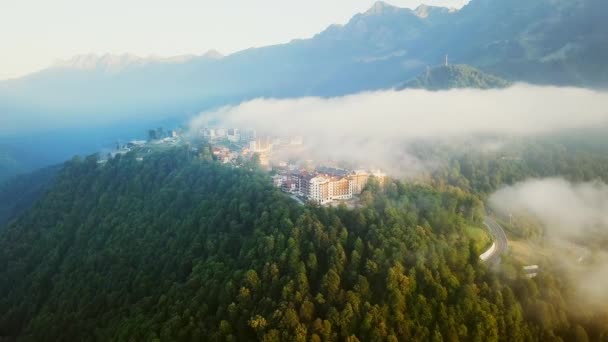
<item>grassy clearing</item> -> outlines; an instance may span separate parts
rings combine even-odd
[[[539,246],[531,241],[527,240],[509,240],[509,247],[510,255],[516,260],[526,265],[538,263],[542,258],[547,256],[543,252],[544,249]]]
[[[529,239],[525,240],[521,239],[513,240],[509,240],[509,248],[511,256],[516,260],[527,265],[543,263],[556,258],[568,258],[572,260],[576,260],[589,254],[588,249],[577,244],[563,241],[556,241],[544,240],[540,238],[535,239]]]

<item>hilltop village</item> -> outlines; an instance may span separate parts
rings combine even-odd
[[[117,143],[116,148],[98,161],[103,163],[119,154],[125,154],[132,151],[143,152],[138,154],[137,160],[143,160],[145,153],[158,149],[189,144],[193,152],[203,153],[195,142],[203,142],[208,144],[213,159],[219,162],[239,167],[252,160],[272,175],[273,184],[284,192],[301,201],[309,201],[321,205],[330,205],[355,199],[362,191],[370,180],[374,179],[381,184],[385,183],[386,175],[379,170],[351,169],[341,166],[339,161],[330,161],[318,162],[310,159],[302,160],[294,156],[301,155],[305,148],[304,138],[300,137],[284,137],[258,136],[255,129],[223,128],[214,128],[206,127],[196,131],[195,136],[187,135],[181,130],[165,130],[161,128],[148,131],[148,140],[134,140],[125,144]]]
[[[304,149],[304,139],[300,137],[282,137],[258,136],[255,130],[251,129],[242,130],[235,128],[226,129],[220,128],[204,128],[199,131],[200,136],[213,145],[213,152],[214,158],[225,163],[233,163],[240,158],[248,159],[257,158],[260,166],[271,172],[274,185],[283,191],[304,200],[311,201],[320,205],[328,205],[338,201],[348,201],[359,195],[371,177],[375,177],[382,184],[386,177],[381,171],[351,170],[316,163],[312,160],[297,160],[292,157],[299,154]],[[336,162],[326,162],[331,165]]]

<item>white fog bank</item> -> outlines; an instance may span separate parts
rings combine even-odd
[[[519,84],[507,89],[493,90],[482,90],[466,89],[434,92],[422,90],[386,91],[364,93],[329,99],[314,97],[290,99],[258,99],[211,112],[203,113],[192,121],[193,127],[201,127],[212,120],[226,126],[252,127],[264,132],[283,132],[287,134],[307,136],[341,136],[394,139],[465,135],[478,133],[523,135],[538,134],[568,129],[592,126],[608,123],[608,93],[578,88],[543,87]]]
[[[193,119],[190,126],[195,131],[205,126],[253,128],[260,134],[279,136],[303,136],[309,151],[310,157],[316,159],[339,159],[360,163],[366,162],[387,170],[403,170],[424,167],[405,152],[407,143],[417,139],[444,139],[459,138],[482,134],[513,136],[526,136],[548,134],[565,130],[592,127],[608,124],[608,93],[586,89],[572,88],[544,87],[520,84],[507,89],[487,90],[464,89],[434,92],[423,90],[386,91],[370,92],[334,98],[311,97],[288,99],[258,99],[204,113]]]
[[[529,180],[500,190],[491,196],[489,201],[492,208],[503,215],[523,216],[532,217],[542,224],[545,240],[550,251],[553,264],[565,271],[575,286],[577,299],[581,299],[579,305],[585,305],[587,309],[594,308],[605,309],[605,304],[608,300],[608,252],[604,243],[608,235],[608,185],[600,182],[573,183],[560,178]],[[568,251],[573,244],[582,247],[578,255],[573,255]]]

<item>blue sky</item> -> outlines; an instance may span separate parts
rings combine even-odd
[[[15,78],[46,67],[58,60],[68,59],[75,55],[92,53],[103,54],[108,53],[117,54],[130,53],[142,56],[171,56],[187,54],[201,54],[210,49],[215,49],[225,54],[251,47],[288,42],[293,38],[308,38],[333,23],[345,23],[356,13],[365,11],[374,4],[374,0],[311,0],[303,1],[281,0],[258,0],[254,1],[236,0],[68,0],[2,0],[0,11],[0,79]],[[432,5],[462,7],[469,0],[387,0],[392,4],[402,7],[416,7],[422,2]]]

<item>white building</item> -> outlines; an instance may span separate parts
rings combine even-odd
[[[335,200],[345,200],[352,199],[353,195],[353,182],[347,178],[343,178],[320,176],[314,177],[305,177],[300,179],[300,194],[312,201],[321,205],[329,203]]]
[[[201,133],[203,137],[208,138],[214,138],[216,135],[215,129],[211,128],[204,128],[200,130],[200,134]]]
[[[281,188],[286,181],[287,179],[287,177],[282,175],[274,175],[272,178],[274,187],[278,187]]]
[[[215,131],[215,136],[219,138],[225,137],[226,135],[226,130],[222,128],[217,128]]]
[[[239,130],[240,129],[232,128],[227,130],[227,137],[230,142],[238,142],[241,140],[241,136]]]
[[[241,139],[245,141],[252,140],[256,139],[257,135],[256,130],[252,129],[242,129],[244,130],[240,130],[240,133]]]
[[[267,152],[271,150],[272,150],[272,145],[269,138],[265,137],[267,138],[258,138],[249,142],[249,150],[254,153],[258,153]]]
[[[300,136],[294,136],[296,137],[292,137],[290,141],[290,145],[294,145],[298,146],[303,145],[303,138]]]
[[[332,201],[329,188],[330,188],[330,182],[327,178],[320,176],[311,179],[309,183],[309,191],[308,198],[313,201],[321,205],[326,204]]]
[[[330,180],[329,184],[330,200],[347,200],[352,199],[353,195],[353,180],[346,178],[335,178]]]

